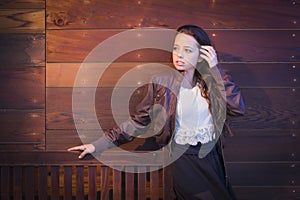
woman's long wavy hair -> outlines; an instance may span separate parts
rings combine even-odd
[[[193,81],[194,84],[198,84],[201,92],[202,97],[204,97],[207,101],[209,105],[209,109],[211,110],[210,93],[209,89],[203,77],[208,75],[207,71],[209,67],[208,67],[206,62],[202,61],[202,62],[198,64],[201,69],[201,73],[200,74],[199,70],[195,70]],[[194,37],[201,47],[202,44],[203,45],[207,45],[212,46],[212,43],[209,37],[205,31],[201,28],[197,26],[193,25],[186,25],[179,27],[177,30],[178,33],[184,33],[193,37]]]

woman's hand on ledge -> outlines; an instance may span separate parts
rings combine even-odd
[[[95,152],[95,148],[94,145],[90,144],[87,144],[83,145],[72,147],[66,150],[71,151],[82,151],[78,158],[81,159],[85,156],[85,155],[94,153]]]

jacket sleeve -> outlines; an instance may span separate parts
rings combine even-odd
[[[241,94],[240,88],[234,83],[230,75],[225,73],[225,71],[218,65],[218,66],[213,68],[216,68],[211,70],[215,72],[212,72],[212,74],[216,74],[215,73],[217,68],[217,70],[220,74],[223,81],[225,91],[227,106],[226,104],[227,110],[227,114],[230,116],[235,116],[244,115],[245,113],[245,105],[244,100]]]
[[[151,108],[153,104],[154,94],[154,84],[148,84],[145,88],[145,94],[141,102],[137,105],[136,109],[129,119],[121,123],[119,127],[110,129],[110,130],[105,132],[104,135],[97,140],[92,143],[95,147],[96,152],[101,152],[109,148],[131,141],[135,137],[144,133],[148,126],[151,122],[150,114],[149,113]]]

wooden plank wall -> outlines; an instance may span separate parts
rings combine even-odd
[[[229,176],[239,199],[295,199],[300,197],[300,150],[299,146],[300,128],[300,97],[299,88],[300,72],[299,68],[300,56],[299,46],[300,42],[300,12],[298,0],[247,0],[243,1],[233,0],[205,0],[201,1],[157,0],[142,1],[92,0],[65,1],[51,0],[12,0],[0,2],[0,83],[0,150],[2,155],[8,152],[32,152],[33,156],[41,152],[60,152],[65,155],[65,148],[82,143],[75,129],[72,112],[72,89],[77,71],[85,58],[94,47],[109,37],[128,29],[143,27],[157,27],[174,29],[182,24],[197,24],[207,30],[216,46],[220,62],[225,70],[232,75],[236,83],[240,85],[247,105],[247,114],[243,117],[231,120],[235,136],[226,139],[225,148]],[[121,56],[108,69],[100,83],[96,95],[96,108],[98,117],[103,127],[108,128],[114,125],[109,109],[111,92],[118,78],[128,70],[142,63],[153,62],[169,62],[169,55],[156,50],[140,50]],[[92,125],[89,132],[96,131]],[[51,154],[50,160],[56,158]]]

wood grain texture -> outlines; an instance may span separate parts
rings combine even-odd
[[[41,109],[45,108],[45,68],[41,67],[27,67],[29,68],[5,69],[0,69],[0,108],[9,109],[7,108],[16,109]]]
[[[294,161],[288,162],[227,162],[227,170],[232,184],[236,186],[277,186],[283,186],[292,187],[297,186],[299,179],[299,163]],[[2,166],[8,166],[12,164],[23,166],[27,166],[31,162],[31,166],[42,165],[50,165],[54,166],[58,163],[61,165],[69,165],[76,166],[76,173],[79,179],[76,185],[80,186],[79,191],[83,185],[83,165],[100,165],[99,161],[91,157],[87,157],[84,159],[78,160],[78,153],[73,153],[64,151],[66,152],[41,152],[37,153],[31,152],[9,152],[0,155]],[[132,166],[131,161],[127,162],[127,157],[119,152],[115,154],[110,153],[111,159],[118,158],[115,156],[124,156],[122,162],[124,166]],[[114,183],[120,187],[121,173],[120,171],[115,170],[117,176]],[[152,178],[158,179],[154,173]],[[119,188],[118,191],[121,192],[121,188]]]
[[[45,33],[45,20],[44,22],[45,15],[45,11],[44,9],[40,10],[26,9],[18,9],[8,10],[0,9],[0,33]]]
[[[277,87],[277,88],[286,87],[300,87],[300,81],[296,80],[300,78],[300,68],[298,67],[298,63],[220,63],[225,72],[232,76],[235,83],[241,87],[246,88],[251,88],[255,87],[259,88],[264,87],[272,88]],[[46,68],[46,87],[72,87],[76,86],[75,81],[80,69],[81,65],[80,63],[47,63]],[[114,86],[121,77],[130,70],[132,70],[150,63],[114,63],[109,65],[104,64],[90,63],[85,65],[85,67],[92,75],[104,71],[99,79],[98,86],[103,87],[107,87]],[[86,76],[85,83],[86,87],[90,86],[94,87],[93,78]],[[144,73],[140,73],[140,77],[132,76],[137,82],[147,78],[143,78]],[[168,66],[172,66],[172,63],[158,63]],[[131,86],[132,84],[128,82],[123,85],[125,86]]]
[[[246,103],[246,113],[244,116],[230,119],[232,121],[231,126],[234,128],[239,128],[243,129],[247,128],[262,129],[268,129],[272,126],[272,129],[279,129],[284,132],[291,129],[299,129],[300,127],[299,119],[300,119],[298,110],[300,110],[300,98],[298,97],[299,93],[297,89],[291,88],[245,88],[241,90]]]
[[[41,34],[0,34],[0,53],[1,51],[0,58],[1,68],[12,68],[32,66],[45,66],[45,35]]]
[[[218,52],[220,62],[295,62],[300,60],[299,50],[295,46],[296,43],[300,43],[300,38],[293,35],[299,35],[299,30],[208,30],[207,32],[211,37]],[[47,62],[83,62],[91,51],[104,40],[121,32],[121,30],[66,30],[62,31],[58,30],[49,30],[47,33]],[[141,50],[137,50],[123,55],[114,61],[121,62],[155,62],[159,61],[164,62],[169,62],[171,57],[170,53],[155,49],[145,49]],[[90,55],[88,59],[91,62],[103,62],[108,61],[99,55],[100,52],[97,54]],[[107,48],[106,52],[109,51],[115,52],[115,45],[110,48]],[[170,39],[170,46],[173,45]],[[137,38],[133,42],[139,39],[137,35]],[[148,38],[153,40],[154,38]]]
[[[74,2],[70,0],[64,1],[58,4],[55,0],[49,0],[47,3],[47,25],[48,29],[108,28],[112,29],[146,27],[161,27],[174,28],[184,24],[197,24],[206,28],[227,29],[233,28],[252,29],[299,28],[299,24],[292,21],[299,19],[298,2],[294,1],[282,1],[278,0],[274,1],[268,0],[263,2],[263,6],[259,0],[251,1],[252,0],[243,1],[234,0],[210,1],[161,1],[157,0],[145,1],[112,1],[106,0],[101,2],[94,0]]]
[[[292,90],[293,89],[279,88],[245,88],[241,90],[247,105],[245,116],[230,119],[233,128],[238,128],[242,129],[246,127],[252,129],[280,129],[284,130],[295,129],[300,129],[299,122],[299,93]],[[72,109],[72,88],[47,88],[47,102],[48,102],[46,115],[47,121],[47,129],[75,129],[73,118]],[[84,115],[77,117],[79,124],[86,124],[89,129],[94,129],[98,127],[97,124],[99,122],[103,129],[111,128],[115,124],[112,117],[111,104],[111,96],[112,88],[99,88],[96,92],[95,106],[98,119],[97,121],[89,117],[84,117]],[[139,99],[138,96],[127,107],[118,111],[118,117],[127,119],[128,115],[126,115],[127,111],[133,109]],[[83,113],[90,113],[84,105],[77,110]],[[85,94],[88,98],[92,90],[85,89]],[[122,97],[120,94],[120,104],[122,101]],[[62,98],[57,98],[58,96]]]
[[[0,4],[0,9],[14,9],[21,8],[32,9],[45,8],[45,0],[7,0],[5,1],[1,1]]]
[[[44,119],[45,117],[44,110],[0,110],[0,125],[1,129],[0,142],[1,144],[5,144],[30,143],[30,142],[35,143],[45,143],[45,124]]]
[[[295,199],[299,198],[300,194],[299,190],[300,188],[298,186],[290,187],[250,187],[244,187],[234,186],[233,188],[239,200],[244,200],[263,199]]]
[[[291,187],[296,186],[300,179],[299,163],[271,163],[263,162],[261,163],[227,163],[228,175],[232,185],[239,186],[287,186]]]

